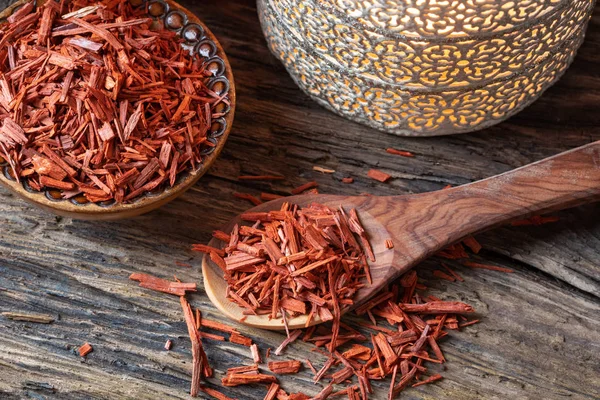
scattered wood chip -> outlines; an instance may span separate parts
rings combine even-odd
[[[315,181],[312,181],[297,187],[291,190],[291,192],[293,195],[297,195],[312,188],[316,188],[318,185],[319,184]]]
[[[212,247],[207,245],[201,244],[193,244],[192,246],[192,250],[195,251],[204,253],[209,254],[214,252],[214,253],[219,255],[219,256],[223,257],[225,254],[224,250]]]
[[[250,347],[253,360],[256,364],[260,364],[262,362],[258,346],[257,344],[252,344]]]
[[[227,370],[227,375],[233,374],[250,373],[258,373],[259,369],[257,364],[252,364],[254,365],[246,366],[241,366],[229,368]]]
[[[275,400],[277,397],[278,392],[280,389],[280,388],[279,384],[275,383],[271,383],[267,392],[263,400]]]
[[[201,385],[200,384],[199,389],[199,390],[214,398],[218,400],[235,400],[223,394],[217,390]]]
[[[387,182],[391,177],[392,176],[388,174],[378,170],[372,169],[368,171],[368,177],[383,183]]]
[[[412,385],[412,387],[416,387],[420,386],[437,381],[443,379],[443,376],[439,374],[436,374],[424,380],[419,382]]]
[[[469,258],[468,254],[465,250],[461,243],[457,243],[448,247],[437,253],[437,255],[445,258],[454,260],[458,259]]]
[[[224,341],[226,340],[224,336],[214,334],[206,332],[200,332],[200,337],[203,339],[209,339],[223,342]]]
[[[295,341],[302,334],[302,330],[297,330],[293,332],[281,343],[281,344],[274,352],[275,355],[280,355],[285,348],[291,343]]]
[[[202,378],[204,376],[208,377],[211,373],[208,364],[208,360],[202,346],[200,336],[196,326],[196,322],[190,305],[185,298],[185,296],[181,296],[180,301],[183,311],[192,347],[192,379],[190,391],[190,395],[193,397],[197,396]]]
[[[84,357],[93,351],[93,347],[88,343],[86,343],[79,348],[79,355],[82,357]]]
[[[222,384],[227,387],[231,387],[236,386],[254,384],[269,384],[277,382],[277,378],[273,375],[259,374],[260,373],[252,374],[246,374],[243,373],[239,374],[229,374],[222,378]]]
[[[441,266],[445,269],[457,280],[461,282],[464,282],[464,279],[453,270],[443,263],[441,263]]]
[[[232,343],[240,344],[249,347],[252,345],[252,339],[236,333],[231,333],[229,341]]]
[[[326,174],[331,174],[335,173],[335,170],[323,168],[324,167],[314,166],[313,165],[313,170],[319,172]]]
[[[491,265],[474,262],[468,261],[463,262],[463,266],[464,265],[472,268],[483,269],[507,273],[513,273],[514,271],[513,269],[502,267]]]
[[[257,206],[258,205],[262,204],[262,201],[257,198],[254,196],[248,193],[239,193],[235,192],[237,193],[233,193],[233,196],[240,199],[246,200]]]
[[[399,150],[392,148],[388,148],[387,147],[386,152],[390,154],[397,155],[405,157],[414,157],[414,154],[408,151]]]
[[[139,286],[145,288],[178,296],[184,296],[188,292],[192,292],[196,291],[196,283],[189,283],[173,282],[146,274],[142,273],[132,273],[128,279],[139,281]]]
[[[225,324],[215,321],[204,318],[203,318],[201,322],[201,327],[206,327],[204,328],[212,329],[231,334],[239,334],[239,332],[234,328]]]
[[[453,276],[447,274],[442,271],[438,270],[434,270],[432,275],[438,278],[453,282],[457,279]]]
[[[482,247],[478,241],[472,236],[469,236],[466,238],[461,242],[473,251],[473,253],[478,254],[482,248]]]
[[[407,313],[432,314],[458,314],[473,313],[474,311],[473,307],[465,303],[452,301],[434,301],[421,304],[402,303],[398,304],[401,310]]]
[[[299,372],[301,368],[302,364],[301,362],[296,360],[290,361],[272,361],[268,363],[268,367],[270,371],[276,374],[294,374]]]

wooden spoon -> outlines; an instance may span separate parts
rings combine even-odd
[[[468,236],[517,219],[567,208],[582,204],[600,200],[600,141],[593,143],[485,180],[445,190],[415,195],[379,197],[364,196],[303,195],[284,198],[269,202],[254,208],[250,211],[278,210],[284,201],[304,206],[316,202],[333,207],[356,208],[376,256],[376,262],[370,264],[373,284],[361,289],[355,298],[355,305],[359,305],[409,269],[440,250]],[[226,283],[219,268],[211,262],[209,257],[204,257],[203,262],[204,287],[211,301],[227,316],[238,321],[243,317],[243,309],[226,298]],[[267,316],[247,316],[244,324],[267,329],[284,329],[282,318],[269,320]],[[288,320],[288,324],[291,329],[303,328],[306,322],[306,315]],[[229,232],[234,225],[242,222],[238,215],[224,231]],[[395,246],[392,250],[385,248],[385,239],[392,239]],[[220,246],[220,242],[213,239],[209,245]]]

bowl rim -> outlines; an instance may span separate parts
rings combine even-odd
[[[211,40],[216,46],[216,55],[223,61],[225,68],[223,75],[229,82],[229,110],[224,117],[226,126],[224,132],[219,137],[214,150],[203,158],[202,162],[196,170],[190,170],[172,187],[167,187],[158,194],[143,195],[133,203],[115,203],[105,206],[93,202],[78,204],[63,199],[55,200],[48,198],[45,191],[28,191],[21,182],[7,178],[4,173],[0,172],[0,184],[27,201],[37,206],[60,215],[82,219],[86,216],[101,219],[115,219],[120,218],[120,214],[126,213],[128,217],[139,215],[153,210],[171,201],[189,189],[204,175],[221,153],[230,133],[234,119],[237,101],[234,78],[230,63],[221,44],[209,28],[192,12],[173,0],[161,0],[169,6],[169,12],[176,10],[186,14],[189,23],[194,23],[200,25],[204,31],[205,37]],[[8,16],[18,7],[31,0],[21,0],[9,6],[0,14],[0,19]],[[43,4],[44,0],[37,1],[38,5]],[[145,0],[145,4],[151,0]]]

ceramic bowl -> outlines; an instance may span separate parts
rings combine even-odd
[[[128,203],[118,203],[114,202],[94,203],[88,202],[83,196],[70,199],[62,199],[60,191],[49,189],[42,191],[35,191],[26,184],[17,182],[11,175],[9,166],[5,163],[0,165],[0,184],[34,205],[59,215],[78,219],[101,220],[113,220],[133,217],[153,210],[175,199],[195,184],[210,167],[223,149],[232,126],[236,104],[236,95],[233,76],[229,62],[223,49],[214,35],[193,13],[172,0],[129,0],[136,6],[146,3],[146,9],[150,17],[154,18],[156,23],[162,23],[166,29],[175,31],[186,40],[183,46],[203,59],[215,73],[208,85],[217,93],[228,92],[229,106],[224,103],[217,105],[225,115],[214,122],[208,139],[215,146],[205,149],[203,161],[196,169],[181,173],[174,187],[160,187],[155,191],[146,193]],[[18,1],[0,15],[0,19],[8,16],[27,1]]]

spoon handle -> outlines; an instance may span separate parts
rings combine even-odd
[[[410,232],[412,244],[419,244],[405,249],[410,255],[421,260],[449,244],[456,242],[469,235],[518,219],[533,215],[546,213],[600,200],[600,141],[592,143],[493,177],[451,189],[407,197],[390,197],[387,209],[395,210],[387,217],[386,225],[390,232],[396,236],[397,242],[401,243],[406,232]]]

